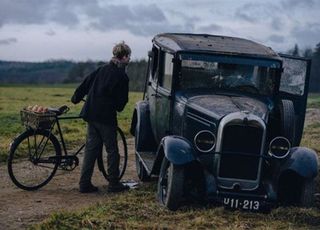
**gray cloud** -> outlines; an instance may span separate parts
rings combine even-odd
[[[281,4],[285,10],[298,8],[303,7],[311,8],[312,7],[316,4],[318,4],[313,0],[283,0],[281,3]]]
[[[154,4],[149,5],[137,5],[133,7],[130,7],[126,5],[110,5],[104,8],[100,8],[88,9],[87,14],[95,21],[90,25],[93,27],[102,30],[123,29],[127,29],[132,33],[138,35],[150,35],[161,32],[182,31],[192,25],[186,23],[184,26],[179,25],[171,24],[162,11]]]
[[[56,35],[55,31],[51,30],[49,30],[44,33],[49,36],[53,36]]]
[[[42,1],[36,1],[32,0],[28,2],[26,1],[17,1],[3,0],[0,4],[0,26],[9,23],[26,24],[43,22],[45,19],[45,15],[43,11],[42,11],[38,9],[42,9],[44,5]]]
[[[9,45],[15,43],[17,43],[17,39],[15,38],[7,38],[5,39],[1,39],[0,41],[0,45]]]
[[[170,9],[166,11],[172,18],[175,18],[179,20],[177,21],[181,21],[180,28],[180,30],[184,30],[184,32],[186,32],[195,31],[197,22],[201,21],[201,18],[197,16],[190,16],[189,14],[185,14],[185,13],[174,9]]]
[[[276,43],[283,43],[285,39],[285,37],[283,36],[272,34],[274,35],[270,35],[268,39],[270,41]]]
[[[213,33],[219,32],[223,30],[223,27],[216,24],[209,24],[211,25],[203,26],[202,26],[197,29],[200,32],[211,33],[215,34]]]
[[[90,17],[96,21],[94,24],[105,29],[109,29],[118,28],[123,29],[123,27],[127,27],[131,26],[140,25],[142,26],[154,23],[163,23],[167,21],[162,11],[155,5],[149,5],[145,6],[145,5],[130,7],[126,5],[110,5],[104,8],[98,8],[88,9],[86,12]]]
[[[108,30],[122,29],[127,30],[134,34],[141,35],[150,35],[156,32],[173,31],[173,30],[182,31],[194,26],[188,22],[182,25],[177,25],[170,23],[163,12],[156,4],[132,5],[133,6],[125,5],[99,4],[98,0],[92,0],[88,1],[82,0],[70,0],[66,1],[62,0],[53,0],[49,1],[37,0],[1,0],[0,5],[0,27],[6,24],[43,24],[51,22],[66,26],[71,27],[87,24],[91,29]],[[87,21],[82,19],[87,17]]]
[[[177,17],[184,21],[192,22],[196,22],[201,20],[202,19],[198,16],[191,16],[188,14],[186,14],[180,11],[174,9],[170,9],[166,11],[171,14],[171,16]]]
[[[79,22],[75,7],[80,6],[86,1],[78,1],[72,0],[68,1],[58,0],[45,1],[41,0],[1,0],[0,5],[0,26],[7,24],[44,24],[48,22],[53,22],[64,25],[73,25]],[[71,4],[74,3],[74,5]]]
[[[255,23],[265,21],[278,16],[281,15],[281,10],[277,5],[264,3],[247,3],[236,9],[235,14],[234,13],[235,18],[243,20],[248,22]]]
[[[285,23],[284,23],[282,18],[278,17],[274,17],[276,18],[273,18],[271,22],[271,26],[274,30],[281,31],[284,27]]]
[[[297,43],[305,46],[314,45],[315,39],[313,38],[320,38],[320,23],[310,23],[306,25],[305,25],[302,27],[297,27],[293,28],[291,32],[291,36],[295,38],[297,41]],[[319,40],[315,41],[318,42],[319,42]]]

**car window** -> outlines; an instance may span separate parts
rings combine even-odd
[[[223,90],[240,91],[251,93],[266,95],[272,94],[274,90],[278,64],[267,61],[261,61],[253,59],[227,58],[204,55],[189,55],[182,59],[181,71],[179,75],[179,89],[202,88],[211,89],[215,90],[219,89]]]
[[[303,60],[301,60],[289,58],[282,57],[283,61],[283,68],[284,70],[281,77],[280,91],[281,91],[296,95],[303,95],[304,93],[305,84],[307,69],[307,62]]]
[[[157,72],[159,60],[159,50],[155,47],[154,46],[152,50],[153,54],[151,58],[150,65],[151,65],[150,68],[150,72],[152,80],[155,82],[157,81],[157,76],[158,78]]]
[[[171,90],[172,82],[173,65],[172,58],[173,60],[173,55],[168,53],[164,53],[163,58],[163,74],[162,78],[159,83],[161,84],[159,85],[168,90]]]

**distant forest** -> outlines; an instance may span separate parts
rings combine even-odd
[[[88,61],[84,62],[77,62],[62,60],[54,60],[50,61],[36,63],[32,62],[22,62],[0,61],[0,84],[12,83],[27,84],[42,84],[65,83],[78,83],[88,74],[98,67],[98,66],[103,64],[103,62]],[[320,92],[320,43],[313,49],[309,48],[304,50],[299,49],[298,44],[285,53],[293,55],[312,59],[310,86],[309,85],[310,92]],[[131,62],[128,67],[128,73],[130,80],[130,91],[142,91],[144,85],[147,63],[143,58],[142,60],[136,60]]]
[[[81,82],[84,77],[99,66],[105,64],[101,62],[88,61],[84,62],[75,62],[63,60],[55,60],[36,63],[26,62],[22,62],[0,61],[0,84],[12,83],[25,84],[50,84],[73,83]],[[142,91],[144,84],[145,74],[147,62],[144,60],[131,61],[128,67],[128,73],[130,80],[130,91]]]

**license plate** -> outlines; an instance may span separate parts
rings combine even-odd
[[[233,198],[223,198],[223,204],[227,207],[233,209],[253,210],[256,211],[260,209],[260,202],[256,200],[239,199]]]

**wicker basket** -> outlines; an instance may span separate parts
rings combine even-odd
[[[44,113],[39,113],[23,109],[20,112],[22,124],[33,129],[50,129],[52,125],[55,121],[56,120],[55,113],[49,111]]]

